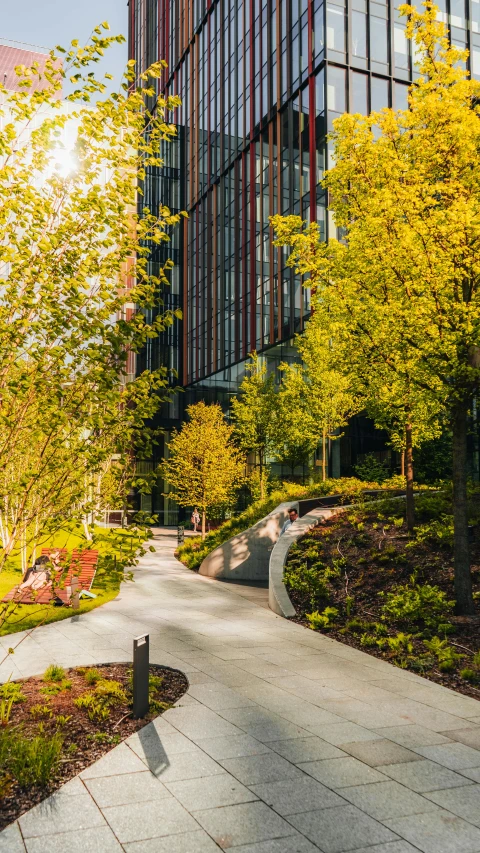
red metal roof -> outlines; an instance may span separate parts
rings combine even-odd
[[[24,65],[30,68],[36,61],[41,72],[44,69],[48,54],[29,49],[0,44],[0,81],[9,91],[19,91],[19,79],[15,72],[15,67],[19,65]],[[30,91],[43,89],[46,83],[39,78],[34,77],[32,86]]]

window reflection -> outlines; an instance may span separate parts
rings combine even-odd
[[[345,10],[332,4],[327,4],[327,49],[334,50],[340,52],[345,52]]]
[[[352,72],[351,81],[350,104],[350,112],[364,115],[368,115],[368,79],[367,75],[355,72]]]
[[[346,111],[345,84],[345,69],[334,66],[329,66],[327,72],[327,97],[328,109],[333,112],[342,113]]]
[[[365,58],[367,57],[367,42],[366,19],[366,15],[361,12],[353,10],[352,13],[352,52],[354,56]]]

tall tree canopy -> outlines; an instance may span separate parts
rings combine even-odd
[[[106,24],[97,28],[88,46],[52,51],[43,69],[18,67],[19,91],[6,91],[0,83],[0,530],[4,545],[0,564],[20,542],[25,547],[42,532],[57,528],[68,517],[83,517],[92,506],[92,481],[107,468],[114,453],[117,465],[130,462],[132,445],[147,453],[154,434],[145,426],[161,400],[166,382],[166,370],[143,373],[137,380],[127,383],[127,359],[175,318],[163,310],[160,289],[167,281],[168,263],[151,273],[149,260],[152,247],[168,239],[168,229],[179,219],[163,207],[158,216],[146,210],[137,216],[137,194],[147,167],[161,166],[160,146],[176,133],[166,118],[179,99],[155,96],[164,65],[160,62],[141,75],[137,87],[132,61],[119,91],[107,97],[104,82],[96,79],[91,67],[118,38],[105,36]],[[62,103],[60,95],[66,77],[74,82],[75,91]],[[41,75],[41,86],[33,87],[32,82]]]
[[[474,614],[468,546],[467,477],[467,419],[472,397],[477,393],[480,377],[480,82],[470,79],[464,69],[467,53],[448,43],[445,26],[437,18],[437,8],[427,0],[423,13],[412,6],[400,7],[407,20],[407,36],[415,41],[419,76],[410,90],[408,111],[386,110],[366,117],[346,114],[335,121],[333,135],[334,165],[325,178],[336,224],[342,231],[342,239],[321,243],[317,224],[303,226],[297,217],[273,218],[279,242],[293,246],[291,262],[302,273],[309,275],[315,290],[315,310],[330,314],[332,334],[348,335],[352,346],[381,365],[385,384],[416,389],[434,409],[446,409],[452,425],[455,547],[455,589],[458,613]]]

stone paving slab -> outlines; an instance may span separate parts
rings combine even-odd
[[[224,849],[239,853],[467,853],[480,853],[480,703],[278,617],[236,590],[235,585],[218,583],[188,571],[174,559],[175,538],[164,534],[135,570],[136,583],[123,585],[118,598],[94,612],[35,630],[1,668],[0,678],[29,676],[55,660],[64,666],[130,660],[133,636],[149,631],[152,661],[183,670],[191,682],[188,693],[171,709],[116,748],[0,834],[0,853],[212,853]],[[18,643],[25,633],[0,639],[3,649]]]

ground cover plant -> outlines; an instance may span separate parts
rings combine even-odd
[[[346,643],[471,696],[480,698],[480,490],[470,489],[469,502],[473,590],[478,613],[477,620],[454,615],[453,519],[451,512],[451,493],[447,490],[420,493],[416,496],[417,526],[413,535],[409,535],[406,527],[404,502],[397,499],[361,503],[318,525],[290,549],[284,576],[286,587],[297,612],[296,620]]]
[[[121,582],[126,579],[131,579],[129,568],[134,566],[138,558],[145,553],[144,541],[151,534],[141,526],[124,529],[109,529],[97,527],[93,529],[92,540],[87,542],[79,528],[66,529],[57,533],[46,542],[46,547],[59,548],[67,548],[69,552],[76,549],[92,548],[100,553],[97,570],[91,591],[96,595],[96,599],[81,599],[79,613],[85,613],[115,598],[118,594]],[[0,603],[0,636],[32,629],[39,625],[61,620],[72,615],[72,608],[30,604],[24,605]],[[13,556],[0,574],[0,599],[23,579],[19,555]]]
[[[240,514],[225,521],[218,529],[207,534],[204,540],[200,537],[191,537],[177,549],[176,554],[177,558],[192,570],[198,570],[204,559],[216,548],[234,536],[239,534],[251,527],[271,512],[282,502],[293,501],[336,494],[351,496],[357,495],[366,489],[401,489],[404,485],[404,479],[400,477],[394,477],[380,484],[375,482],[367,482],[354,478],[333,478],[307,485],[285,482],[278,488],[270,492],[268,497],[255,501]]]
[[[43,675],[18,682],[8,682],[0,687],[0,830],[91,764],[131,734],[140,729],[184,694],[188,686],[187,678],[178,671],[156,666],[150,666],[150,709],[146,719],[136,720],[131,716],[132,698],[132,672],[130,664],[109,664],[96,667],[65,670],[57,665],[50,666]]]

